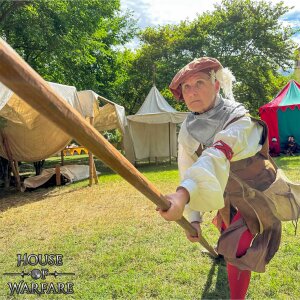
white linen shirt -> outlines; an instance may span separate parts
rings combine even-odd
[[[185,188],[189,192],[190,200],[185,209],[185,214],[190,222],[196,221],[201,222],[201,217],[200,212],[206,212],[219,209],[224,207],[224,200],[223,195],[228,180],[230,168],[230,163],[223,152],[217,148],[211,147],[206,148],[202,153],[202,155],[198,158],[195,152],[199,148],[199,144],[188,132],[184,121],[179,132],[178,141],[179,143],[178,164],[181,181],[180,186]],[[230,118],[225,125],[226,129],[224,129],[215,135],[214,142],[221,140],[229,146],[230,146],[233,152],[232,162],[251,157],[261,150],[262,146],[260,144],[263,128],[259,123],[253,122],[249,116],[245,116],[226,126],[231,120]]]

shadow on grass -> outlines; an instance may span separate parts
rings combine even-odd
[[[221,258],[216,258],[218,259],[214,259],[212,266],[209,273],[207,277],[207,280],[205,284],[204,289],[202,293],[201,299],[229,299],[229,289],[227,277],[226,265],[225,261]],[[215,281],[214,277],[216,277]]]
[[[178,170],[177,162],[173,161],[172,162],[166,161],[158,162],[158,165],[154,162],[143,161],[137,163],[136,167],[141,173],[160,172],[174,170]],[[76,164],[80,164],[87,165],[89,164],[87,155],[76,155],[72,156],[65,156],[65,165]],[[114,174],[116,173],[112,170],[100,160],[96,158],[94,158],[96,169],[101,172],[101,175],[107,175]],[[44,168],[53,168],[56,164],[60,163],[60,158],[56,157],[46,159],[45,163]]]
[[[52,187],[42,188],[38,188],[34,190],[30,191],[20,192],[13,188],[0,188],[0,212],[3,212],[11,208],[19,207],[25,205],[36,202],[42,201],[45,199],[47,199],[58,196],[55,192],[56,186]],[[79,187],[64,191],[59,191],[59,195],[63,195],[71,193],[78,190],[84,189],[89,186],[82,186],[84,187]]]
[[[48,186],[42,186],[36,189],[29,191],[27,190],[22,193],[17,191],[15,187],[5,188],[0,188],[0,212],[3,212],[10,208],[22,206],[31,203],[41,201],[46,198],[57,196],[54,191],[57,187],[51,184]],[[168,162],[150,163],[140,162],[137,167],[141,173],[146,173],[161,172],[173,170],[177,170],[177,162],[172,162],[172,165]],[[88,165],[88,155],[77,155],[75,156],[69,156],[65,157],[65,165],[77,164],[84,165]],[[25,174],[23,178],[35,175],[33,164],[29,163],[22,163],[20,166],[20,175]],[[113,171],[99,160],[95,158],[96,169],[101,172],[101,175],[111,175],[116,173]],[[60,157],[53,157],[45,160],[44,168],[53,168],[60,163]],[[75,187],[70,190],[64,191],[60,190],[59,194],[62,195],[76,191],[75,190],[87,188],[85,187]]]
[[[22,206],[27,204],[40,201],[44,199],[49,193],[54,188],[50,188],[46,189],[42,188],[33,192],[23,192],[23,193],[18,191],[14,188],[0,188],[0,212],[3,212],[11,208],[16,207]]]

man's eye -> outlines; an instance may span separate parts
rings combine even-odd
[[[182,89],[183,87],[183,91],[184,89],[186,91],[190,89],[190,85],[183,85]]]
[[[203,81],[197,81],[197,86],[198,88],[202,86],[203,85]]]

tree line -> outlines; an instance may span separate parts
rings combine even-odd
[[[186,110],[184,104],[175,101],[168,89],[168,85],[178,70],[191,60],[201,56],[210,56],[218,58],[223,65],[231,69],[237,80],[234,89],[235,99],[245,104],[254,116],[261,105],[271,100],[289,78],[280,72],[291,69],[298,54],[296,45],[291,38],[296,31],[289,27],[283,25],[280,18],[291,9],[281,2],[276,4],[263,0],[225,0],[214,6],[214,10],[200,14],[193,20],[180,22],[180,24],[151,27],[142,30],[138,27],[131,11],[121,12],[120,0],[57,0],[53,1],[43,0],[35,0],[17,1],[9,0],[0,2],[0,34],[36,71],[49,81],[76,86],[77,90],[91,89],[103,96],[125,107],[127,114],[132,114],[137,111],[154,83],[171,105],[179,110]],[[140,43],[134,50],[125,46],[134,38],[138,38]]]

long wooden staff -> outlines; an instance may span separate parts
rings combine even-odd
[[[13,91],[27,103],[36,110],[54,123],[69,135],[73,137],[83,145],[85,146],[101,160],[113,170],[120,175],[127,181],[158,206],[164,210],[166,210],[170,207],[170,203],[165,198],[146,177],[141,174],[126,158],[122,155],[93,127],[73,108],[68,104],[58,95],[54,91],[45,80],[30,67],[2,38],[0,41],[0,81]],[[196,229],[183,217],[176,222],[186,230],[193,235],[197,235]],[[200,244],[209,251],[212,256],[217,257],[217,253],[200,234]]]

